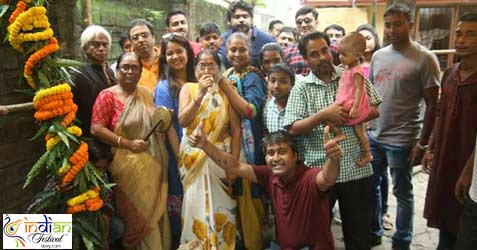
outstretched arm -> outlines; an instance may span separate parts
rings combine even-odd
[[[241,162],[235,158],[230,154],[220,150],[214,145],[207,140],[204,132],[202,126],[202,121],[197,127],[192,134],[189,139],[189,143],[191,146],[200,148],[217,164],[222,168],[232,174],[248,179],[253,182],[258,182],[257,178],[253,169],[250,165]]]

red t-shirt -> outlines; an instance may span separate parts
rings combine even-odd
[[[294,175],[288,179],[284,181],[277,176],[273,174],[271,168],[266,166],[253,166],[253,168],[258,180],[258,184],[266,189],[272,202],[275,218],[277,237],[282,250],[292,250],[308,247],[313,250],[330,250],[335,249],[330,226],[328,196],[326,193],[320,191],[316,184],[316,177],[320,170],[319,168],[309,168],[300,162]]]

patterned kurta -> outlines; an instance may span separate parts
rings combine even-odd
[[[475,136],[477,132],[477,73],[475,73],[462,82],[458,76],[458,69],[461,64],[455,64],[445,72],[441,82],[441,98],[439,102],[437,113],[438,121],[437,125],[434,129],[434,158],[427,191],[424,216],[428,221],[427,226],[443,229],[456,235],[457,234],[462,210],[462,204],[455,199],[454,192],[455,185],[465,164],[473,150],[475,143]]]

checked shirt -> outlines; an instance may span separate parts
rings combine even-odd
[[[334,103],[336,94],[338,89],[339,80],[343,69],[339,67],[334,67],[335,71],[333,74],[331,82],[327,84],[317,78],[312,72],[298,81],[295,85],[290,94],[287,104],[285,117],[283,125],[287,128],[296,121],[306,118]],[[372,175],[372,169],[371,164],[358,168],[355,162],[359,161],[362,155],[362,148],[352,126],[341,126],[340,128],[347,138],[339,144],[344,152],[341,161],[340,173],[337,179],[337,183],[351,181],[361,179]],[[321,124],[313,129],[311,133],[297,136],[297,141],[301,158],[305,160],[305,165],[310,166],[323,166],[327,158],[323,148],[323,135],[325,124]],[[370,82],[367,80],[365,85],[371,106],[376,106],[382,102],[380,96]]]

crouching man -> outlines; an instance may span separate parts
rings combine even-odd
[[[207,139],[200,124],[191,136],[189,142],[192,146],[200,148],[215,162],[229,173],[243,177],[262,186],[266,189],[272,202],[276,221],[277,237],[281,249],[299,249],[307,247],[311,249],[330,250],[334,249],[334,245],[330,227],[328,195],[326,191],[334,184],[339,173],[340,159],[342,155],[342,150],[335,140],[330,139],[329,132],[329,127],[325,127],[324,138],[324,147],[328,159],[322,168],[307,168],[299,158],[296,145],[291,135],[284,131],[279,131],[271,133],[264,138],[264,143],[267,167],[253,166],[240,162],[231,155],[217,148],[211,143]]]

